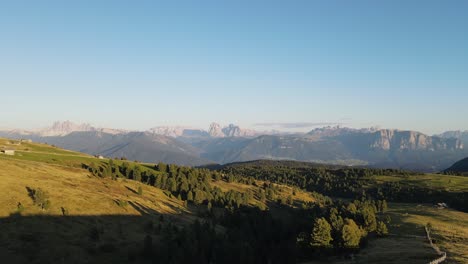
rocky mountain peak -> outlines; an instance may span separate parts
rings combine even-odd
[[[240,127],[233,124],[229,124],[228,126],[223,128],[222,130],[223,134],[227,137],[236,137],[241,136],[241,131]]]
[[[436,135],[440,137],[449,139],[450,138],[454,138],[460,140],[465,144],[468,144],[468,130],[463,131],[459,130],[454,130],[456,131],[447,131],[439,135]]]
[[[151,132],[155,134],[162,135],[170,137],[174,137],[174,138],[182,136],[187,128],[186,127],[176,126],[173,127],[169,126],[161,126],[157,127],[154,127],[148,130]]]
[[[371,142],[370,147],[374,149],[391,150],[426,150],[430,151],[441,150],[454,150],[463,149],[463,143],[457,139],[446,139],[434,136],[429,136],[419,132],[413,131],[403,131],[391,129],[382,129],[373,133],[373,138]]]
[[[222,129],[220,124],[214,122],[212,123],[211,123],[209,128],[208,133],[211,137],[224,137],[225,135]]]
[[[96,129],[89,124],[85,123],[81,124],[77,124],[68,120],[66,121],[62,121],[64,122],[58,121],[54,122],[52,126],[38,131],[41,136],[63,136],[69,134],[73,132],[92,131]]]

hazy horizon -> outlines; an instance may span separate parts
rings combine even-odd
[[[4,127],[0,126],[0,131],[5,131],[19,129],[32,132],[50,128],[56,122],[70,122],[79,125],[89,125],[95,128],[115,129],[129,131],[145,131],[159,127],[169,127],[176,128],[176,127],[188,129],[198,129],[207,131],[212,123],[216,123],[224,127],[228,126],[232,124],[238,126],[242,129],[248,129],[266,133],[275,131],[283,133],[306,133],[316,129],[331,127],[333,128],[337,127],[355,129],[394,129],[404,131],[414,131],[423,133],[429,135],[436,135],[450,131],[466,131],[468,130],[456,129],[449,129],[434,133],[427,133],[423,131],[393,127],[369,126],[363,126],[361,127],[349,125],[345,123],[329,123],[325,122],[319,123],[308,122],[288,123],[260,123],[248,125],[244,125],[230,122],[224,123],[213,121],[203,126],[192,126],[181,124],[170,124],[166,125],[162,124],[158,125],[151,125],[141,128],[131,128],[123,126],[104,126],[85,121],[83,122],[79,122],[67,119],[68,120],[56,120],[46,124],[35,127],[28,126],[18,127]]]
[[[397,1],[385,2],[363,1],[344,2],[326,1],[299,1],[287,4],[281,1],[239,1],[228,3],[218,1],[171,3],[107,1],[83,1],[72,3],[56,1],[26,2],[5,2],[0,10],[0,61],[2,104],[4,110],[0,112],[0,128],[17,128],[26,129],[44,127],[57,120],[68,120],[78,123],[86,122],[98,127],[142,130],[157,126],[186,126],[206,129],[212,121],[225,125],[233,123],[246,128],[264,130],[254,125],[260,123],[275,129],[312,130],[306,123],[326,123],[358,128],[378,126],[434,134],[449,130],[468,130],[464,117],[468,115],[468,37],[466,33],[468,1],[455,1],[450,4],[434,1]]]

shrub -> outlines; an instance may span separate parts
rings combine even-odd
[[[61,207],[62,215],[64,216],[68,216],[69,214],[68,209],[67,209],[63,207]]]
[[[22,202],[18,202],[17,208],[17,212],[20,213],[24,211],[24,206],[20,203]]]
[[[117,205],[120,207],[124,208],[128,206],[128,202],[123,200],[116,200]]]
[[[50,203],[51,205],[49,198],[48,193],[39,188],[37,189],[28,189],[30,195],[33,200],[33,203],[37,206],[41,208],[42,210],[46,210],[50,208]]]
[[[377,223],[377,227],[376,231],[379,236],[384,236],[388,235],[388,231],[387,227],[384,222],[380,221]]]

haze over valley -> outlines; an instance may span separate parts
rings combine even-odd
[[[468,132],[452,131],[430,136],[416,131],[370,128],[356,129],[336,126],[317,128],[305,133],[282,131],[262,132],[249,129],[243,129],[233,124],[223,126],[213,122],[207,130],[181,127],[154,127],[144,131],[132,131],[107,128],[97,128],[89,124],[78,124],[68,121],[54,123],[51,127],[33,130],[18,130],[0,131],[1,136],[19,139],[27,138],[40,142],[44,142],[68,149],[95,155],[102,155],[108,157],[120,157],[147,162],[160,162],[198,166],[213,163],[221,164],[244,161],[263,159],[293,160],[354,166],[365,166],[387,168],[399,168],[427,172],[436,172],[447,168],[460,159],[468,156],[468,152],[464,146],[468,143],[464,135]]]

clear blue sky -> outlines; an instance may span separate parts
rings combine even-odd
[[[102,126],[135,129],[144,129],[158,125],[184,125],[205,127],[212,121],[223,123],[231,122],[250,127],[257,123],[332,122],[357,127],[379,126],[391,128],[412,129],[430,133],[451,129],[468,129],[468,1],[208,1],[5,1],[0,4],[0,127],[16,127],[25,128],[45,126],[55,120],[69,120]]]

